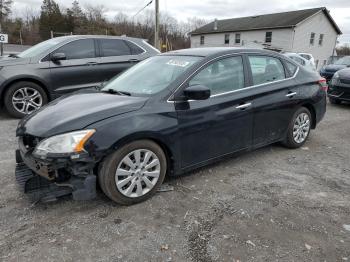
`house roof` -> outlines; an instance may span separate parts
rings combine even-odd
[[[215,21],[205,25],[191,32],[191,35],[206,34],[212,33],[227,32],[234,32],[256,30],[270,29],[285,28],[290,28],[294,27],[301,22],[313,15],[321,11],[325,14],[333,26],[335,30],[338,34],[342,33],[338,26],[330,15],[328,10],[324,6],[319,8],[308,9],[293,11],[261,15],[228,19],[221,20],[217,20],[217,28],[215,31],[214,27]]]

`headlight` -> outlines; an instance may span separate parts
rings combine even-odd
[[[333,76],[331,81],[332,85],[334,85],[338,84],[339,80],[339,74],[336,72]]]
[[[33,153],[35,155],[42,157],[46,157],[50,153],[57,154],[78,153],[84,151],[84,145],[89,138],[96,132],[93,128],[89,130],[85,130],[72,132],[60,135],[53,136],[42,141],[37,145]]]

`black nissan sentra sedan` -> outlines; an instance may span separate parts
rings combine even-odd
[[[16,154],[17,162],[16,177],[25,192],[43,200],[51,200],[63,195],[72,194],[74,199],[86,200],[95,197],[97,180],[105,195],[119,204],[132,204],[145,200],[154,194],[166,176],[178,175],[213,162],[233,153],[250,150],[280,141],[288,148],[298,148],[304,144],[310,132],[324,116],[326,109],[326,82],[316,73],[305,70],[286,57],[270,51],[228,48],[201,48],[169,52],[145,60],[110,81],[100,90],[94,89],[86,90],[58,99],[23,119],[18,126],[19,149]]]

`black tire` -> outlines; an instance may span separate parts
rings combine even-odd
[[[331,104],[335,104],[338,105],[342,102],[338,99],[329,97],[329,100]]]
[[[149,198],[154,195],[161,184],[162,184],[166,174],[167,168],[167,159],[161,147],[154,142],[149,140],[138,140],[123,146],[119,149],[105,158],[105,159],[102,163],[98,176],[99,183],[102,190],[110,199],[122,205],[130,205],[141,202]],[[139,197],[129,197],[125,195],[120,192],[116,185],[115,176],[117,168],[125,156],[137,149],[146,149],[152,151],[156,155],[159,160],[160,166],[160,172],[158,180],[154,186],[150,191],[143,195]]]
[[[285,140],[281,143],[285,146],[289,148],[298,148],[304,145],[307,140],[311,130],[312,121],[313,121],[310,111],[306,108],[304,107],[300,107],[293,115],[293,116],[290,121],[287,132],[287,136]],[[302,142],[297,142],[294,137],[293,133],[294,129],[294,126],[296,122],[297,117],[304,113],[307,114],[309,119],[309,127],[308,132],[306,136]]]
[[[43,88],[37,84],[32,82],[26,81],[21,81],[13,84],[6,90],[4,97],[4,104],[7,111],[10,115],[16,118],[21,118],[27,115],[27,114],[16,109],[12,102],[12,99],[16,92],[21,89],[27,87],[32,91],[34,90],[38,92],[40,94],[41,98],[41,106],[47,104],[48,100],[48,98]],[[34,110],[33,107],[29,108]]]

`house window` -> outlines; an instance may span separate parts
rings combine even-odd
[[[322,46],[323,42],[324,34],[320,34],[319,39],[319,45]]]
[[[204,45],[204,35],[201,35],[200,38],[200,45]]]
[[[229,34],[225,34],[224,38],[224,42],[225,44],[229,44],[229,39],[230,35]]]
[[[241,34],[240,33],[236,33],[235,36],[235,44],[240,44],[241,40]]]
[[[314,45],[315,35],[316,34],[312,32],[310,38],[310,45]]]
[[[272,41],[272,32],[266,32],[265,39],[265,43],[271,43]]]

